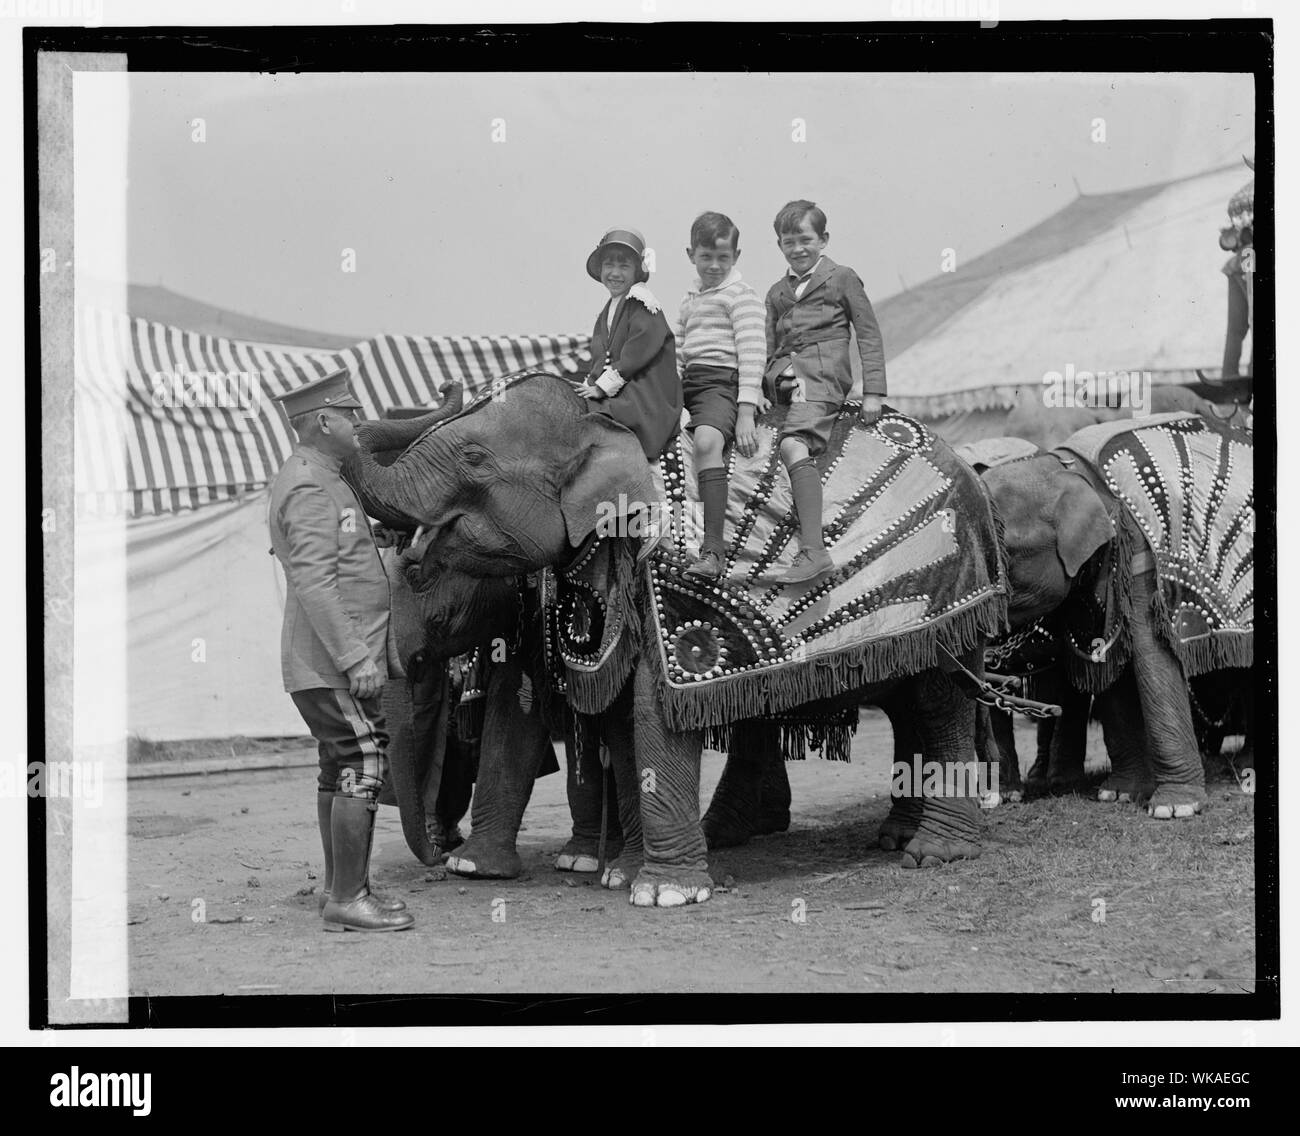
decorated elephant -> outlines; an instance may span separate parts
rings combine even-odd
[[[392,526],[381,536],[391,595],[390,678],[383,693],[391,770],[386,801],[399,807],[407,845],[421,861],[432,866],[453,852],[448,865],[461,874],[496,878],[517,876],[521,868],[514,841],[536,777],[557,770],[548,727],[545,679],[539,646],[540,614],[535,594],[524,577],[473,577],[452,571],[432,572],[424,554],[428,536],[408,526]],[[459,414],[462,404],[460,387],[447,387],[440,408],[422,413],[391,412],[389,421],[366,423],[375,462],[385,468],[431,423]],[[470,805],[475,783],[471,837],[464,841],[457,826]],[[590,816],[594,806],[576,800],[575,816]]]
[[[1161,819],[1194,816],[1205,803],[1204,773],[1189,706],[1188,682],[1222,669],[1249,667],[1253,660],[1253,454],[1249,435],[1191,413],[1088,426],[1049,454],[1038,453],[993,466],[983,475],[1004,525],[1011,584],[1011,639],[994,646],[995,653],[1023,650],[1033,635],[1045,638],[1058,654],[1068,679],[1067,711],[1045,755],[1047,784],[1067,789],[1081,779],[1088,697],[1094,696],[1113,770],[1097,792],[1101,800],[1148,800],[1148,814]]]
[[[1208,419],[1173,414],[1144,423],[1120,422],[1095,427],[1068,441],[1057,456],[1020,437],[993,438],[957,447],[957,453],[990,481],[1005,524],[1014,634],[990,645],[985,661],[990,672],[1020,679],[1019,690],[1062,711],[1039,722],[1036,758],[1022,786],[1010,716],[980,707],[976,747],[983,760],[998,761],[1000,798],[1086,792],[1107,800],[1146,800],[1155,817],[1190,816],[1204,799],[1202,766],[1191,723],[1198,721],[1212,738],[1232,712],[1248,737],[1237,767],[1250,769],[1254,696],[1246,664],[1252,656],[1253,508],[1250,436]],[[769,731],[756,724],[735,739],[704,825],[711,846],[728,846],[788,826],[790,795],[780,748]],[[1085,776],[1086,725],[1095,706],[1113,771],[1103,783]],[[896,752],[907,755],[906,721],[891,713]],[[1188,541],[1176,554],[1163,550],[1159,539],[1175,527]],[[1226,587],[1203,568],[1216,562]],[[1144,490],[1125,478],[1135,468]],[[1146,566],[1131,580],[1138,557]],[[1108,472],[1095,470],[1099,452]]]
[[[420,574],[436,578],[449,571],[478,579],[517,577],[546,567],[541,597],[557,673],[585,738],[597,731],[609,755],[624,845],[603,876],[607,887],[629,886],[636,906],[670,906],[709,899],[711,887],[698,811],[699,755],[707,734],[726,739],[733,722],[784,715],[784,728],[820,737],[848,731],[864,698],[883,699],[908,718],[917,753],[946,767],[973,767],[974,707],[949,676],[958,666],[978,674],[986,641],[1006,625],[1005,577],[990,502],[973,472],[924,427],[890,411],[873,427],[860,426],[848,408],[821,463],[834,570],[819,582],[782,587],[775,578],[795,552],[796,527],[775,447],[774,423],[764,422],[763,459],[731,468],[729,578],[703,582],[682,574],[689,560],[682,525],[646,557],[639,518],[658,501],[683,506],[682,487],[695,482],[679,444],[664,455],[659,485],[630,430],[587,410],[569,382],[537,372],[507,379],[453,417],[429,422],[393,464],[379,464],[370,427],[360,428],[363,450],[348,470],[368,512],[387,525],[424,530]],[[919,788],[895,802],[885,827],[911,867],[978,855],[980,822],[975,796]]]

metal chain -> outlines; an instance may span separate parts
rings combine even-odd
[[[1009,713],[1019,713],[1029,718],[1045,720],[1055,718],[1054,706],[1036,703],[1021,699],[1013,699],[1003,695],[994,689],[990,689],[974,696],[976,702]]]
[[[1222,716],[1217,720],[1213,720],[1204,709],[1195,695],[1189,682],[1188,687],[1189,701],[1194,712],[1202,724],[1212,729],[1217,729],[1223,726],[1231,715],[1234,708],[1231,702]]]

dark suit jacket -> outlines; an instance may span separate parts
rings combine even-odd
[[[860,277],[850,268],[838,265],[824,256],[802,296],[795,300],[793,279],[786,273],[769,291],[766,298],[766,318],[768,358],[765,376],[769,399],[776,377],[793,361],[796,376],[804,380],[809,401],[835,401],[834,397],[814,397],[814,393],[832,395],[838,390],[840,403],[852,388],[849,327],[856,332],[862,367],[864,393],[883,396],[887,393],[882,339],[878,325]]]
[[[639,299],[628,295],[621,303],[610,332],[606,331],[606,308],[602,308],[596,320],[591,343],[593,365],[588,381],[593,382],[610,365],[627,383],[616,395],[592,403],[593,410],[607,415],[635,432],[649,461],[657,461],[668,442],[678,432],[683,404],[682,388],[676,365],[674,338],[662,311],[650,312]]]
[[[273,551],[284,568],[287,586],[281,640],[282,674],[286,692],[317,688],[348,689],[347,669],[369,656],[379,668],[381,679],[387,676],[386,641],[390,607],[389,584],[365,513],[353,491],[341,478],[337,463],[313,449],[298,444],[272,484],[268,519]]]

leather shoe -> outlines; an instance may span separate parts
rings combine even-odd
[[[800,548],[790,568],[776,582],[783,586],[811,582],[831,571],[835,566],[828,551],[823,548],[810,549]]]

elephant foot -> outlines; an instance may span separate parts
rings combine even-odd
[[[999,807],[1005,803],[1021,803],[1024,796],[1023,789],[1012,789],[1005,792],[990,790],[981,794],[979,801],[981,809],[988,811]]]
[[[1049,784],[1045,779],[1026,777],[1023,784],[1023,799],[1028,802],[1045,798],[1052,795]]]
[[[428,817],[425,823],[425,832],[432,854],[431,864],[439,863],[446,854],[464,843],[464,838],[457,824],[449,827],[435,817]]]
[[[904,845],[901,863],[903,868],[932,867],[954,860],[979,858],[982,851],[979,839],[982,824],[977,800],[972,797],[926,797],[918,800],[922,810],[921,820],[912,838]]]
[[[1146,783],[1112,775],[1106,779],[1096,791],[1096,799],[1101,802],[1134,803],[1142,803],[1151,797],[1154,787],[1150,782]]]
[[[736,847],[744,845],[753,837],[788,831],[790,824],[790,813],[788,809],[776,809],[760,812],[752,816],[739,814],[731,811],[711,808],[700,821],[708,849]]]
[[[495,845],[471,835],[446,861],[447,870],[459,876],[482,879],[515,879],[522,873],[522,862],[514,848]]]
[[[633,879],[638,873],[640,869],[640,860],[636,863],[631,863],[629,858],[619,857],[608,863],[601,878],[601,886],[610,890],[623,890],[629,888]]]
[[[700,904],[708,901],[712,895],[713,881],[706,871],[691,871],[675,872],[666,877],[650,873],[644,867],[631,884],[630,902],[637,907],[675,907],[693,903]]]
[[[888,851],[896,851],[902,849],[914,836],[920,826],[922,814],[921,800],[910,797],[894,797],[892,803],[890,812],[882,823],[878,835],[878,844],[881,849]]]
[[[901,866],[906,869],[935,867],[954,860],[978,858],[982,852],[981,845],[972,841],[960,838],[944,837],[919,832],[904,846]]]
[[[731,810],[716,809],[711,807],[700,822],[708,849],[736,847],[746,844],[757,832],[757,819],[740,815]]]
[[[1193,817],[1201,811],[1205,801],[1204,788],[1194,785],[1174,785],[1164,784],[1157,788],[1148,805],[1148,815],[1156,819],[1181,819]]]
[[[582,873],[595,873],[599,867],[599,841],[573,837],[556,856],[555,870]],[[622,842],[608,841],[606,856],[607,863],[616,859],[622,853]]]

